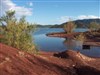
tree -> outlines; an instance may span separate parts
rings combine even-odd
[[[1,42],[13,47],[14,47],[21,50],[25,50],[25,51],[33,53],[35,50],[36,52],[32,37],[31,32],[31,28],[30,30],[28,26],[31,25],[27,22],[26,21],[24,16],[22,17],[21,17],[18,21],[14,15],[16,13],[13,11],[9,11],[5,13],[7,14],[6,15],[1,17],[0,20],[1,18],[3,24],[5,21],[6,25],[4,29],[2,26],[2,33],[3,37],[1,41]]]
[[[90,31],[97,30],[100,28],[100,25],[99,24],[95,22],[91,22],[89,26]]]
[[[75,23],[73,21],[69,20],[70,21],[66,23],[68,24],[65,24],[63,28],[65,32],[70,33],[74,32],[73,31],[76,27]]]
[[[3,26],[4,25],[7,24],[9,20],[11,20],[15,19],[15,15],[14,17],[15,11],[8,11],[7,10],[6,15],[2,16],[0,19],[0,24],[1,22]]]

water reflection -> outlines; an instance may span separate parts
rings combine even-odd
[[[46,36],[47,33],[56,32],[61,32],[62,31],[63,33],[63,29],[57,29],[59,28],[53,29],[54,28],[50,29],[41,29],[36,32],[32,35],[34,35],[34,43],[38,46],[38,50],[48,51],[53,52],[60,52],[71,49],[77,51],[79,51],[83,54],[87,55],[87,56],[100,57],[100,47],[90,46],[90,49],[84,48],[82,47],[83,43],[82,41],[75,40],[67,38],[68,39],[64,38],[50,37]]]
[[[68,49],[69,49],[71,50],[75,48],[75,43],[72,39],[68,38],[66,38],[63,42],[63,43],[67,48]]]
[[[63,42],[63,43],[67,48],[68,49],[72,50],[77,49],[78,50],[82,50],[83,46],[82,48],[83,44],[83,41],[74,40],[70,38],[66,38]]]
[[[83,45],[82,48],[84,50],[90,50],[90,45]]]

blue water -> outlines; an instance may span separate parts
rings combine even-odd
[[[79,41],[74,40],[70,39],[62,38],[54,37],[50,37],[46,36],[47,33],[56,32],[63,32],[63,29],[59,28],[40,28],[42,29],[38,29],[34,32],[36,33],[33,33],[34,41],[36,45],[38,50],[48,51],[49,52],[57,52],[55,51],[59,52],[67,50],[70,50],[68,49],[73,50],[80,51],[81,53],[86,55],[96,57],[100,57],[100,47],[91,46],[90,49],[82,49],[82,43]],[[87,29],[76,29],[75,32],[82,32],[87,31]]]

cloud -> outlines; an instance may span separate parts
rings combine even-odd
[[[58,17],[56,22],[62,23],[67,22],[70,20],[76,20],[81,19],[79,20],[86,19],[94,19],[99,18],[100,20],[100,17],[99,16],[91,15],[82,15],[78,16],[75,17],[73,16],[74,17],[70,16],[61,16],[59,19]]]
[[[33,6],[33,3],[31,2],[29,2],[29,6]]]
[[[76,18],[78,19],[93,19],[100,18],[99,16],[91,15],[81,15]]]
[[[62,16],[59,18],[57,18],[56,22],[61,23],[68,22],[70,20],[74,20],[75,18],[71,16]]]
[[[57,18],[57,20],[59,23],[63,23],[68,21],[70,17],[68,16],[62,16],[59,18]]]
[[[19,16],[25,15],[26,16],[32,15],[32,9],[31,8],[23,7],[25,6],[21,7],[23,6],[19,6],[14,3],[10,0],[0,0],[1,4],[0,2],[1,7],[0,10],[2,12],[1,15],[3,15],[5,11],[11,10],[15,10],[16,11],[16,15]]]

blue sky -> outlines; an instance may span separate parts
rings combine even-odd
[[[72,18],[73,20],[82,19],[97,18],[100,18],[100,0],[4,0],[6,1],[6,5],[10,6],[9,7],[9,9],[15,9],[18,14],[17,14],[18,16],[25,15],[28,21],[32,23],[42,24],[46,25],[47,24],[58,24],[68,21],[69,18]],[[0,0],[0,1],[4,1],[2,0]],[[10,3],[12,5],[9,5]],[[7,4],[8,2],[9,4]],[[3,3],[2,4],[3,6]]]

